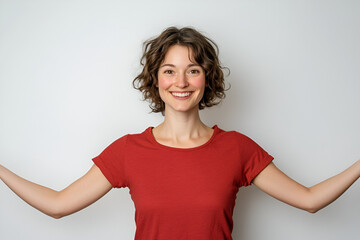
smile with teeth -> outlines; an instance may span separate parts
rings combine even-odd
[[[186,97],[191,96],[189,95],[193,92],[171,92],[172,95],[176,97]]]

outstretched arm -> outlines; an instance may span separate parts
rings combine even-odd
[[[277,199],[295,207],[314,213],[331,203],[343,194],[360,176],[360,160],[359,160],[343,172],[309,188],[302,185],[290,178],[281,171],[271,162],[252,182],[263,191]]]
[[[93,165],[89,171],[82,177],[61,191],[56,191],[23,179],[1,165],[0,166],[0,179],[14,192],[27,203],[44,213],[55,218],[60,218],[78,211],[93,203],[107,193],[112,187],[108,181],[97,166]]]

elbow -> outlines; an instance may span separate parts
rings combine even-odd
[[[53,205],[51,209],[49,209],[50,211],[46,213],[49,216],[55,219],[59,219],[65,217],[67,215],[62,204],[58,203],[57,203]]]
[[[310,213],[314,214],[318,212],[321,208],[318,203],[318,202],[314,197],[314,196],[309,190],[309,195],[308,193],[307,198],[305,198],[303,202],[304,204],[301,208],[309,213]]]
[[[63,217],[62,215],[50,215],[51,217],[55,219],[59,219]]]
[[[46,214],[49,216],[55,219],[59,219],[67,215],[63,214],[59,211],[51,211],[53,212]]]
[[[47,214],[51,217],[55,219],[59,219],[67,216],[71,214],[71,212],[70,212],[65,208],[57,208],[52,210],[50,214]]]
[[[307,206],[303,209],[306,211],[309,213],[310,213],[314,214],[318,212],[321,208],[319,205],[314,199],[310,198],[310,199],[306,205]]]
[[[313,207],[306,209],[306,211],[313,214],[318,212],[319,211],[323,208],[325,207],[325,206],[317,204],[318,205],[314,205]]]
[[[317,210],[319,209],[310,208],[312,209],[306,209],[307,212],[313,214],[314,214],[319,211]]]
[[[48,211],[47,215],[55,219],[59,219],[64,217],[70,214],[69,208],[64,200],[64,199],[61,194],[61,191],[59,191],[57,196],[55,200],[49,209],[49,213]]]

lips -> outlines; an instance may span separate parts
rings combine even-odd
[[[192,96],[193,91],[175,91],[177,92],[173,91],[175,92],[170,92],[173,97],[180,100],[185,100],[189,98],[190,98],[191,94]]]

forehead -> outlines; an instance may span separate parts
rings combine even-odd
[[[195,61],[193,57],[193,52],[191,48],[187,46],[179,45],[178,44],[170,47],[169,48],[166,53],[163,61],[164,63],[169,62],[175,62],[184,61],[188,62],[195,63]]]

